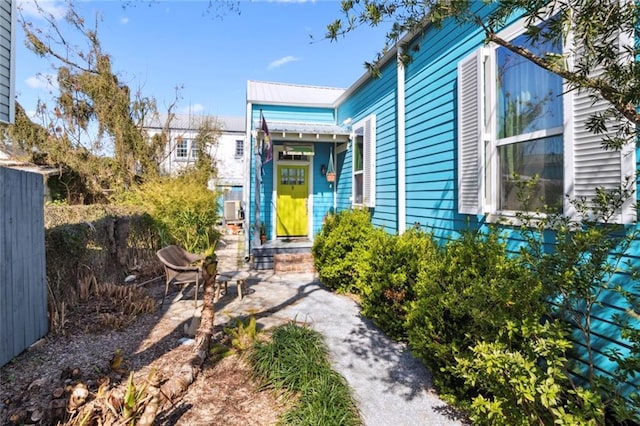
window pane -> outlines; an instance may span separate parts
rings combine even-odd
[[[561,135],[547,138],[500,146],[498,151],[500,166],[500,202],[499,209],[504,210],[521,210],[525,207],[530,211],[542,208],[545,204],[555,210],[561,209],[563,198],[563,170],[564,166],[563,151],[563,139]],[[524,183],[532,179],[537,180],[525,194],[529,204],[523,207],[522,188]]]
[[[188,157],[187,156],[187,142],[186,140],[182,140],[177,143],[176,148],[176,156],[182,158]]]
[[[562,112],[562,80],[559,76],[545,70],[519,55],[503,47],[496,49],[497,68],[498,134],[499,139],[562,126],[563,117]],[[514,39],[514,44],[523,46],[537,54],[542,55],[546,53],[560,53],[561,49],[549,42],[538,41],[535,47],[531,46],[524,35]]]
[[[363,173],[359,173],[354,175],[354,199],[353,204],[362,204],[363,202]]]
[[[363,136],[356,136],[356,142],[354,145],[354,171],[363,171]]]
[[[191,144],[191,158],[197,158],[198,154],[198,150],[197,143],[194,141],[192,141]]]

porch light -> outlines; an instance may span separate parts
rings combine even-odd
[[[320,173],[322,177],[326,176],[327,170],[327,166],[323,164],[320,167]]]

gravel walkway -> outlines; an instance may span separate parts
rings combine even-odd
[[[390,340],[367,319],[360,316],[358,305],[348,297],[336,294],[325,289],[314,274],[275,274],[271,272],[254,271],[243,268],[249,272],[249,294],[241,300],[236,299],[235,285],[229,285],[229,293],[222,298],[216,307],[216,323],[225,322],[232,316],[253,314],[261,326],[270,327],[290,321],[296,321],[308,323],[325,337],[334,369],[344,376],[351,387],[365,425],[371,426],[460,425],[465,424],[448,405],[439,398],[433,389],[429,373],[423,365],[411,355],[404,345]],[[231,269],[243,269],[239,261],[241,254],[242,236],[224,236],[225,245],[217,251],[220,272]]]

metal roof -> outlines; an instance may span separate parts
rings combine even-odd
[[[279,104],[313,106],[333,107],[334,102],[345,92],[345,89],[337,88],[315,86],[299,85],[282,83],[253,81],[249,80],[247,84],[247,102],[261,104]]]
[[[351,130],[348,128],[333,124],[313,123],[275,122],[269,121],[267,122],[270,134],[283,132],[290,133],[314,134],[331,135],[350,135]],[[260,125],[259,123],[254,127],[259,129]]]
[[[174,114],[170,124],[170,129],[185,130],[197,130],[201,122],[208,118],[212,119],[216,123],[220,124],[223,132],[245,132],[245,117],[241,116],[233,117],[235,116],[220,117],[204,115],[184,114]],[[150,128],[162,128],[167,118],[167,114],[156,114],[150,119],[145,127]]]

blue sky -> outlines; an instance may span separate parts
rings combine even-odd
[[[123,9],[124,1],[76,1],[76,10],[89,22],[93,23],[97,12],[103,17],[97,30],[104,51],[112,56],[113,69],[132,90],[140,89],[143,95],[156,98],[161,112],[174,100],[176,86],[182,86],[178,111],[221,116],[241,116],[245,114],[246,85],[248,80],[270,81],[346,88],[366,72],[362,63],[372,60],[384,44],[384,28],[364,27],[334,43],[323,39],[327,24],[340,17],[340,1],[240,1],[237,12],[227,11],[221,18],[206,13],[208,1],[163,1],[134,2]],[[35,109],[38,98],[50,104],[50,94],[42,76],[53,73],[49,60],[40,58],[24,47],[24,36],[20,28],[16,44],[16,94],[18,102],[28,111]],[[64,11],[64,3],[52,0],[39,3],[56,14]],[[39,28],[45,23],[29,13],[30,1],[22,0],[23,13]],[[315,42],[311,42],[310,35],[314,36]]]

